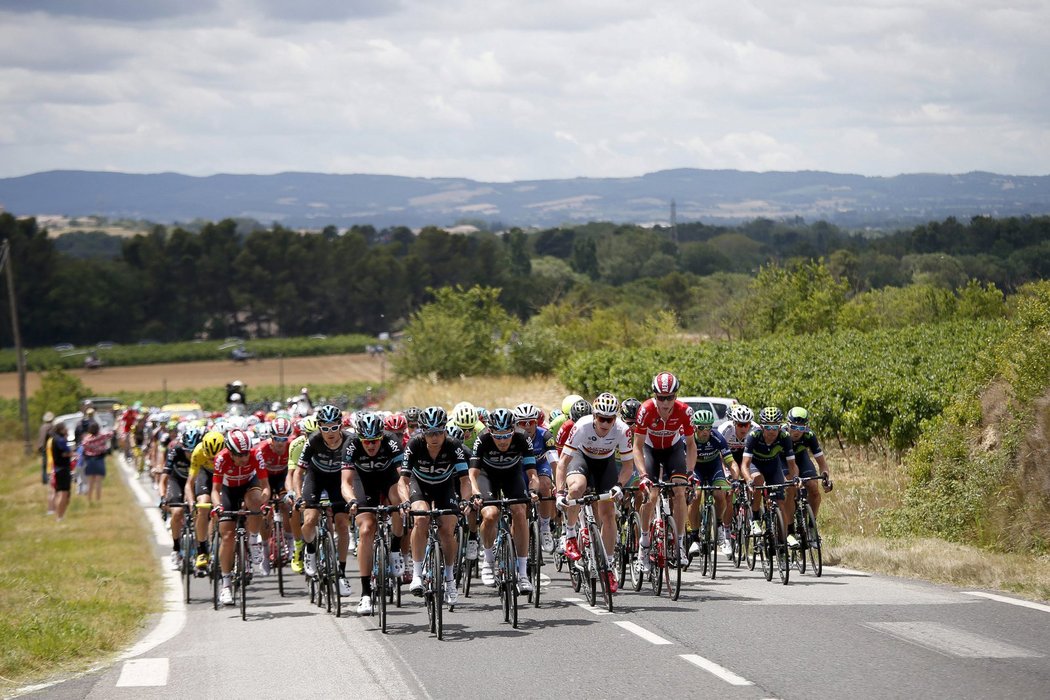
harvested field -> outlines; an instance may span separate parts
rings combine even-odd
[[[222,386],[237,378],[249,386],[280,385],[283,364],[283,383],[292,390],[297,390],[299,386],[313,384],[330,384],[360,381],[380,383],[386,376],[383,358],[363,354],[355,354],[277,359],[250,360],[246,363],[235,363],[229,360],[221,361],[159,364],[106,368],[99,370],[70,370],[69,373],[79,377],[97,395],[103,395],[116,391],[155,391],[164,389],[173,390]],[[17,373],[0,373],[0,397],[17,399],[18,393]],[[36,372],[27,374],[27,393],[31,395],[40,387],[40,375]]]

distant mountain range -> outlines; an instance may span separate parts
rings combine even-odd
[[[270,175],[220,175],[196,177],[171,173],[145,174],[81,171],[51,171],[0,180],[0,207],[17,215],[54,215],[144,219],[160,223],[187,222],[197,219],[251,218],[265,224],[276,222],[292,228],[371,224],[379,228],[396,225],[415,227],[430,225],[449,226],[465,221],[499,222],[505,226],[553,226],[594,221],[669,223],[674,199],[678,222],[732,223],[759,217],[821,219],[846,227],[890,227],[955,216],[963,220],[979,214],[1001,216],[1050,213],[1050,176],[1013,176],[979,172],[956,175],[918,174],[878,177],[812,171],[756,173],[731,170],[674,169],[629,178],[584,178],[496,183],[454,178],[423,178],[354,174],[283,173]]]

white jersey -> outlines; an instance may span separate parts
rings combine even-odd
[[[633,455],[630,434],[630,429],[620,418],[616,419],[609,431],[603,438],[595,432],[593,415],[588,415],[580,418],[574,425],[563,449],[571,454],[578,451],[588,458],[602,459],[618,455],[621,462],[633,461]]]
[[[729,420],[719,428],[719,431],[728,444],[730,451],[742,451],[749,432],[760,427],[753,421],[741,440],[737,438],[735,427],[735,423],[731,420]]]

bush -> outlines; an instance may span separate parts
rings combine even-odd
[[[51,411],[57,416],[63,414],[72,413],[79,410],[81,400],[91,395],[91,391],[83,383],[80,379],[58,369],[54,369],[45,373],[41,379],[41,386],[28,401],[28,407],[31,425],[35,424],[46,411]]]

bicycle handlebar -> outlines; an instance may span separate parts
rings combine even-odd
[[[596,502],[613,500],[614,496],[612,492],[607,492],[602,494],[587,494],[576,499],[565,499],[565,505],[569,506],[586,505]]]
[[[527,504],[532,502],[531,498],[525,497],[527,498],[500,499],[482,500],[482,507],[489,506],[496,506],[501,507],[522,504]]]

